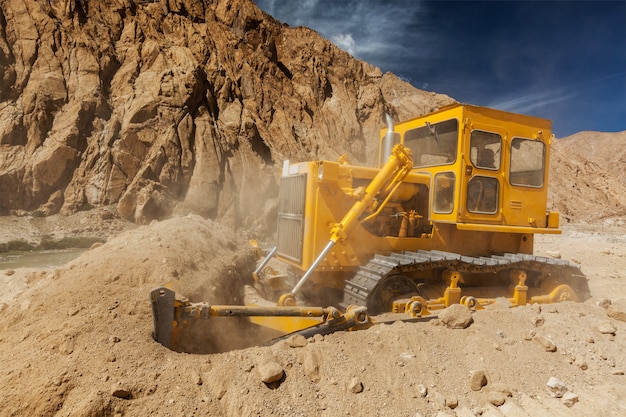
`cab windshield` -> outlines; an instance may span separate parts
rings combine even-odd
[[[454,164],[457,158],[458,128],[458,121],[455,119],[432,124],[428,123],[425,126],[407,131],[404,137],[404,145],[410,149],[413,157],[414,167],[422,167]]]

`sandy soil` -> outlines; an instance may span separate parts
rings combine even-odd
[[[166,416],[222,415],[227,416],[351,416],[561,416],[625,415],[626,327],[624,320],[626,293],[622,284],[626,267],[626,228],[615,219],[595,226],[567,225],[562,236],[538,237],[536,254],[548,253],[578,262],[589,277],[593,298],[584,303],[566,303],[510,309],[498,306],[473,313],[473,324],[465,329],[449,329],[437,319],[377,325],[365,331],[332,334],[304,340],[297,337],[266,347],[251,347],[218,354],[198,355],[171,352],[151,339],[152,319],[147,292],[170,280],[185,293],[214,297],[213,302],[239,302],[240,293],[230,285],[238,274],[250,274],[255,261],[246,242],[231,239],[232,232],[221,225],[190,215],[121,232],[63,267],[53,269],[0,271],[0,283],[3,289],[0,304],[0,415],[111,416],[161,415]],[[251,332],[213,321],[221,333],[209,334],[204,343],[226,343]],[[547,385],[551,378],[559,379],[567,393],[561,398],[553,397]],[[268,373],[280,380],[267,386]]]

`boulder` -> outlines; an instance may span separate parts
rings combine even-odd
[[[261,381],[268,385],[271,384],[280,382],[283,378],[285,374],[284,370],[281,365],[274,361],[270,360],[261,364],[258,368],[258,370]]]
[[[441,322],[447,327],[453,329],[464,329],[468,327],[473,321],[472,314],[470,310],[466,307],[462,305],[458,304],[454,304],[449,307],[445,309],[440,312],[438,317]]]

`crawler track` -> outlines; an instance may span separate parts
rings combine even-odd
[[[415,252],[392,253],[387,256],[378,254],[366,265],[359,268],[355,276],[345,283],[343,307],[354,305],[372,307],[371,295],[380,290],[381,285],[392,285],[397,292],[405,289],[408,293],[412,289],[419,292],[417,285],[424,282],[424,278],[416,279],[418,275],[422,277],[430,275],[430,282],[436,277],[436,271],[447,270],[458,271],[463,274],[482,274],[487,273],[496,274],[514,269],[521,269],[534,278],[526,282],[530,286],[539,285],[541,280],[549,277],[559,283],[570,285],[579,297],[585,299],[590,296],[586,278],[577,265],[564,260],[524,254],[513,254],[507,253],[500,256],[480,257],[463,256],[455,253],[419,250]],[[372,311],[372,315],[380,312]]]

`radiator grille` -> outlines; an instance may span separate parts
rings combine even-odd
[[[302,262],[302,256],[306,186],[306,174],[292,176],[281,178],[278,215],[277,248],[277,253],[282,256],[297,262]]]

